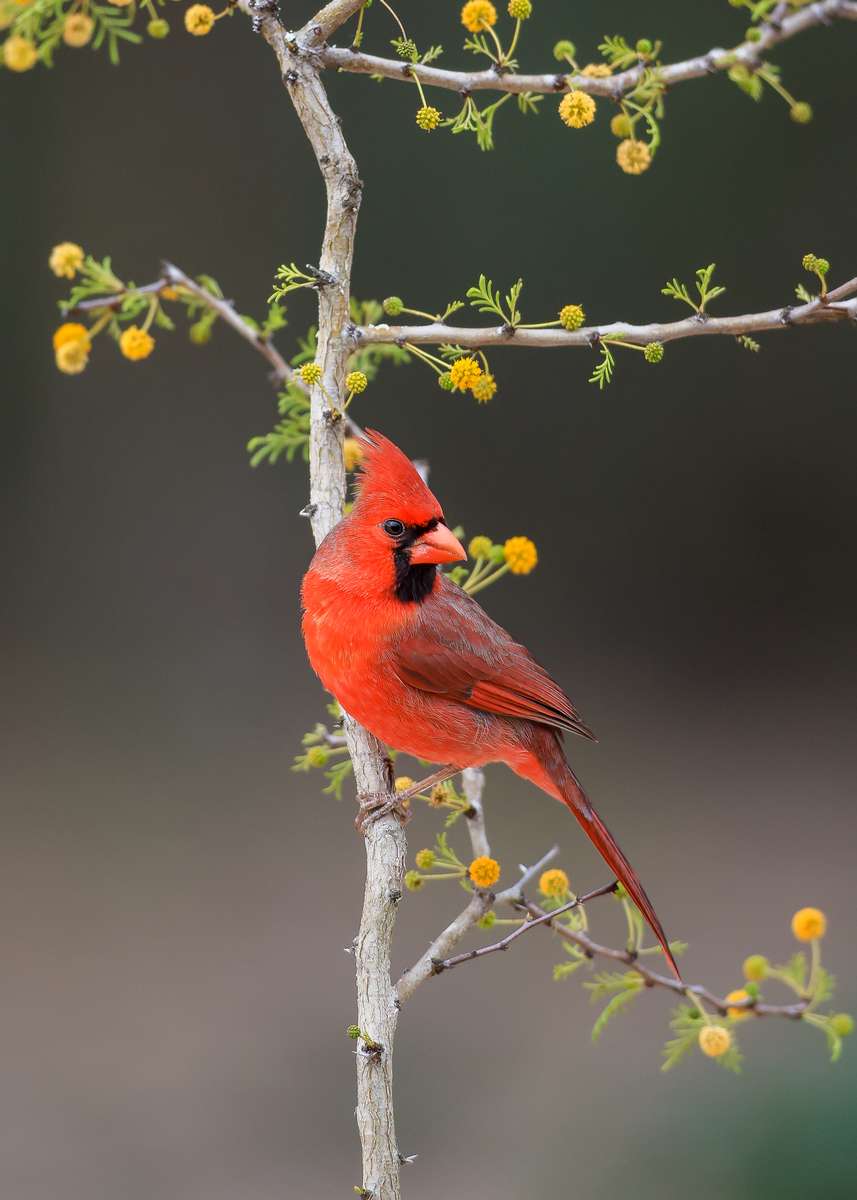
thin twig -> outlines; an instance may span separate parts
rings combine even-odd
[[[543,924],[550,924],[554,918],[581,905],[601,896],[613,893],[616,889],[618,882],[614,881],[579,897],[575,898],[557,909],[525,921],[513,931],[497,942],[471,950],[443,960],[438,959],[433,962],[434,974],[439,974],[444,971],[495,952],[507,950],[513,942],[531,929]]]
[[[507,325],[483,328],[434,323],[412,326],[379,324],[355,329],[355,337],[364,344],[377,343],[456,344],[469,348],[488,346],[508,346],[526,348],[592,348],[601,340],[617,339],[641,346],[654,342],[664,343],[685,338],[708,336],[737,336],[830,322],[857,321],[857,298],[847,299],[857,293],[857,276],[833,290],[824,298],[818,297],[806,303],[785,306],[759,313],[721,317],[698,315],[672,322],[636,325],[623,322],[586,326],[572,332],[559,328],[538,329],[516,328]]]
[[[408,83],[416,76],[424,86],[432,86],[465,94],[480,90],[519,93],[530,92],[559,94],[572,89],[617,100],[638,85],[646,68],[640,65],[608,78],[595,78],[578,74],[567,75],[560,69],[544,74],[500,73],[493,69],[475,72],[447,70],[430,65],[412,64],[338,47],[326,47],[317,55],[323,66],[347,72],[376,75]],[[765,51],[813,27],[828,24],[835,19],[857,21],[857,4],[851,0],[823,0],[792,13],[779,22],[759,25],[760,40],[742,42],[731,50],[714,48],[702,55],[661,67],[658,73],[665,86],[724,71],[736,63],[752,68],[758,66]]]
[[[747,1008],[759,1016],[777,1016],[795,1019],[801,1017],[810,1000],[802,1000],[790,1005],[772,1005],[752,1001],[728,1001],[700,985],[689,985],[649,969],[627,949],[619,950],[596,943],[584,930],[570,930],[567,926],[552,924],[557,912],[546,911],[532,902],[513,901],[513,907],[525,912],[536,921],[549,928],[561,938],[581,948],[588,958],[603,957],[623,964],[640,975],[647,986],[664,988],[680,996],[694,995],[707,1002],[723,1016],[731,1008]]]

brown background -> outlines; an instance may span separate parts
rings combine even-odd
[[[16,1200],[237,1200],[345,1196],[360,1177],[353,1122],[353,1060],[343,1030],[354,1017],[351,959],[363,868],[351,807],[320,796],[318,781],[288,770],[302,733],[323,710],[298,637],[297,582],[311,551],[302,466],[248,470],[243,444],[274,420],[263,365],[222,329],[205,351],[164,335],[151,361],[131,366],[101,342],[85,376],[60,377],[48,351],[60,287],[44,267],[50,244],[72,237],[137,281],[154,277],[160,255],[216,276],[244,310],[260,313],[277,263],[315,261],[323,210],[320,183],[268,52],[238,17],[199,43],[183,35],[177,8],[170,40],[125,53],[120,71],[85,53],[62,53],[56,71],[0,80],[3,244],[3,687],[0,1191]],[[602,742],[575,746],[577,768],[647,881],[671,934],[689,939],[688,976],[728,990],[746,953],[790,954],[789,914],[809,902],[830,913],[829,962],[841,977],[837,1008],[856,1006],[853,888],[855,598],[854,331],[836,328],[769,335],[758,357],[714,341],[675,344],[657,369],[624,354],[609,393],[588,387],[589,355],[496,353],[501,392],[488,408],[440,394],[418,366],[388,373],[359,403],[358,415],[429,458],[446,513],[473,533],[529,533],[541,547],[538,573],[491,589],[484,601],[566,684]],[[504,109],[493,156],[463,138],[418,135],[408,88],[342,76],[328,81],[367,185],[354,275],[357,295],[401,294],[418,307],[437,307],[485,270],[503,283],[523,273],[531,319],[573,299],[598,320],[675,317],[661,282],[714,259],[728,288],[720,312],[786,304],[807,249],[828,255],[838,281],[854,273],[854,26],[809,33],[777,54],[795,91],[816,106],[814,125],[798,129],[772,94],[757,107],[722,78],[675,89],[656,170],[632,180],[614,168],[605,104],[592,130],[564,131],[548,98],[538,122]],[[745,1030],[748,1070],[738,1081],[697,1057],[668,1077],[657,1070],[670,1004],[651,994],[591,1047],[592,1013],[579,985],[551,983],[554,947],[537,933],[515,950],[426,985],[404,1012],[397,1049],[397,1100],[409,1198],[572,1195],[601,1200],[632,1189],[643,1199],[853,1196],[854,1047],[831,1068],[820,1033],[771,1021]],[[666,36],[671,60],[738,38],[746,20],[726,6],[675,3],[640,6],[539,3],[521,51],[524,68],[545,68],[556,36],[574,36],[588,58],[605,31]],[[494,846],[508,873],[558,840],[576,885],[597,885],[605,874],[566,813],[499,768],[490,772],[488,798]],[[402,905],[395,966],[411,961],[460,902],[456,887]],[[417,37],[445,43],[449,65],[463,61],[456,5],[402,5]],[[297,297],[281,344],[288,349],[312,317],[309,299]],[[592,915],[606,939],[623,936],[610,904]],[[391,31],[375,6],[367,44],[381,50]],[[435,823],[423,813],[411,828],[414,849],[432,838]],[[310,6],[289,4],[287,21],[297,25]]]

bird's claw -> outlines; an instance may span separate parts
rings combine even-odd
[[[395,815],[402,825],[406,824],[413,815],[410,808],[410,800],[402,797],[395,793],[385,792],[359,793],[357,799],[359,810],[355,820],[355,826],[358,832],[364,835],[368,827],[387,815]]]

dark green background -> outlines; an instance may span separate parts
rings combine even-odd
[[[323,709],[298,636],[297,582],[311,551],[303,467],[249,470],[243,444],[274,421],[264,365],[223,329],[205,350],[163,335],[151,360],[134,366],[100,340],[86,374],[72,380],[55,372],[49,343],[61,287],[45,267],[51,244],[70,237],[138,281],[154,277],[160,256],[215,275],[242,310],[261,313],[277,263],[317,261],[324,200],[315,167],[266,48],[239,16],[199,42],[184,36],[177,6],[170,40],[125,52],[119,71],[86,51],[61,53],[55,71],[0,77],[2,189],[4,694],[0,1180],[14,1200],[244,1200],[347,1195],[360,1176],[353,1124],[353,1062],[343,1030],[354,1017],[351,958],[363,868],[350,797],[340,806],[288,769],[302,733]],[[729,990],[745,953],[790,954],[789,914],[809,902],[830,913],[829,962],[841,977],[837,1008],[855,1008],[854,900],[855,439],[854,330],[836,327],[769,334],[759,356],[714,339],[672,345],[657,369],[626,353],[606,394],[585,383],[594,361],[586,351],[494,354],[501,391],[489,407],[441,394],[421,367],[391,371],[358,402],[357,415],[429,459],[446,514],[473,534],[530,534],[541,549],[538,573],[488,591],[485,604],[550,666],[600,735],[600,746],[572,746],[580,773],[642,874],[672,935],[688,938],[687,976]],[[835,283],[855,274],[855,26],[812,31],[776,53],[790,87],[816,109],[813,125],[799,129],[773,94],[756,106],[723,78],[687,82],[669,95],[664,144],[653,170],[636,180],[616,170],[605,102],[592,129],[566,131],[547,97],[538,121],[504,109],[491,156],[466,139],[415,131],[415,89],[351,76],[328,79],[366,185],[355,266],[357,296],[396,294],[433,309],[486,272],[503,283],[523,274],[525,311],[534,321],[575,300],[596,320],[675,318],[661,283],[715,259],[728,290],[716,310],[744,312],[789,303],[807,249],[831,258]],[[669,1077],[657,1071],[669,1003],[649,995],[593,1048],[590,1009],[577,984],[552,985],[553,946],[536,934],[515,950],[426,985],[403,1013],[397,1050],[397,1114],[410,1198],[567,1195],[600,1200],[631,1190],[645,1200],[853,1197],[854,1047],[831,1068],[819,1033],[770,1021],[745,1030],[748,1071],[737,1081],[697,1056]],[[725,4],[538,3],[520,50],[523,69],[549,69],[555,38],[573,36],[587,60],[605,31],[664,37],[669,61],[738,39],[746,21]],[[579,888],[602,883],[604,871],[565,812],[498,767],[488,774],[492,837],[507,878],[556,840]],[[459,904],[455,887],[410,899],[401,910],[394,967],[411,961]],[[418,40],[443,41],[448,65],[464,63],[456,4],[400,6]],[[312,318],[310,298],[297,296],[281,344],[287,351]],[[375,6],[366,45],[381,50],[393,30]],[[623,937],[610,904],[592,913],[599,935]],[[412,847],[428,843],[437,824],[422,812],[412,826]],[[310,6],[288,4],[286,21],[297,26]],[[453,95],[430,97],[451,114]]]

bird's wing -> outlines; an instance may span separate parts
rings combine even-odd
[[[561,688],[518,642],[487,616],[479,604],[454,585],[443,583],[421,607],[419,617],[396,640],[391,651],[393,668],[401,681],[414,688],[453,700],[475,709],[509,717],[521,718],[593,739],[593,735]]]

